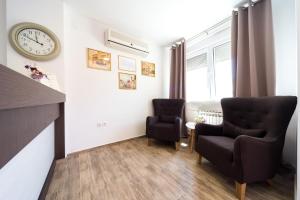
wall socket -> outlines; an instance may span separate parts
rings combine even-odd
[[[96,124],[98,128],[102,128],[107,127],[107,124],[109,124],[105,121],[101,121],[103,122],[99,122]]]

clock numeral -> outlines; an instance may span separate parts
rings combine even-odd
[[[28,44],[27,43],[23,43],[24,46],[28,46]]]
[[[33,48],[29,47],[29,51],[32,51],[32,49]]]

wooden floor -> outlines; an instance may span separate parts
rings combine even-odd
[[[236,200],[234,182],[224,176],[211,164],[205,159],[201,167],[197,164],[197,153],[190,154],[187,148],[182,148],[177,153],[174,149],[173,145],[163,144],[159,142],[155,142],[149,147],[145,138],[139,138],[133,140],[101,147],[88,151],[72,155],[63,160],[58,161],[55,170],[54,175],[46,199],[49,200],[118,200],[197,200]],[[246,200],[274,200],[293,199],[293,182],[292,178],[277,175],[274,179],[272,186],[262,183],[247,185]]]

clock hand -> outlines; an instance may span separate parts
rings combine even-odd
[[[27,39],[31,40],[41,45],[42,47],[44,44],[37,41],[27,36],[24,37],[29,38]]]
[[[38,39],[35,31],[35,37],[37,43],[38,41]]]

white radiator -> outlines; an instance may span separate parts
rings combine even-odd
[[[188,102],[186,105],[186,120],[192,122],[194,122],[197,117],[203,117],[205,121],[205,123],[210,124],[216,125],[218,124],[222,124],[223,120],[222,108],[221,107],[220,102],[216,101],[206,101],[204,102]]]

